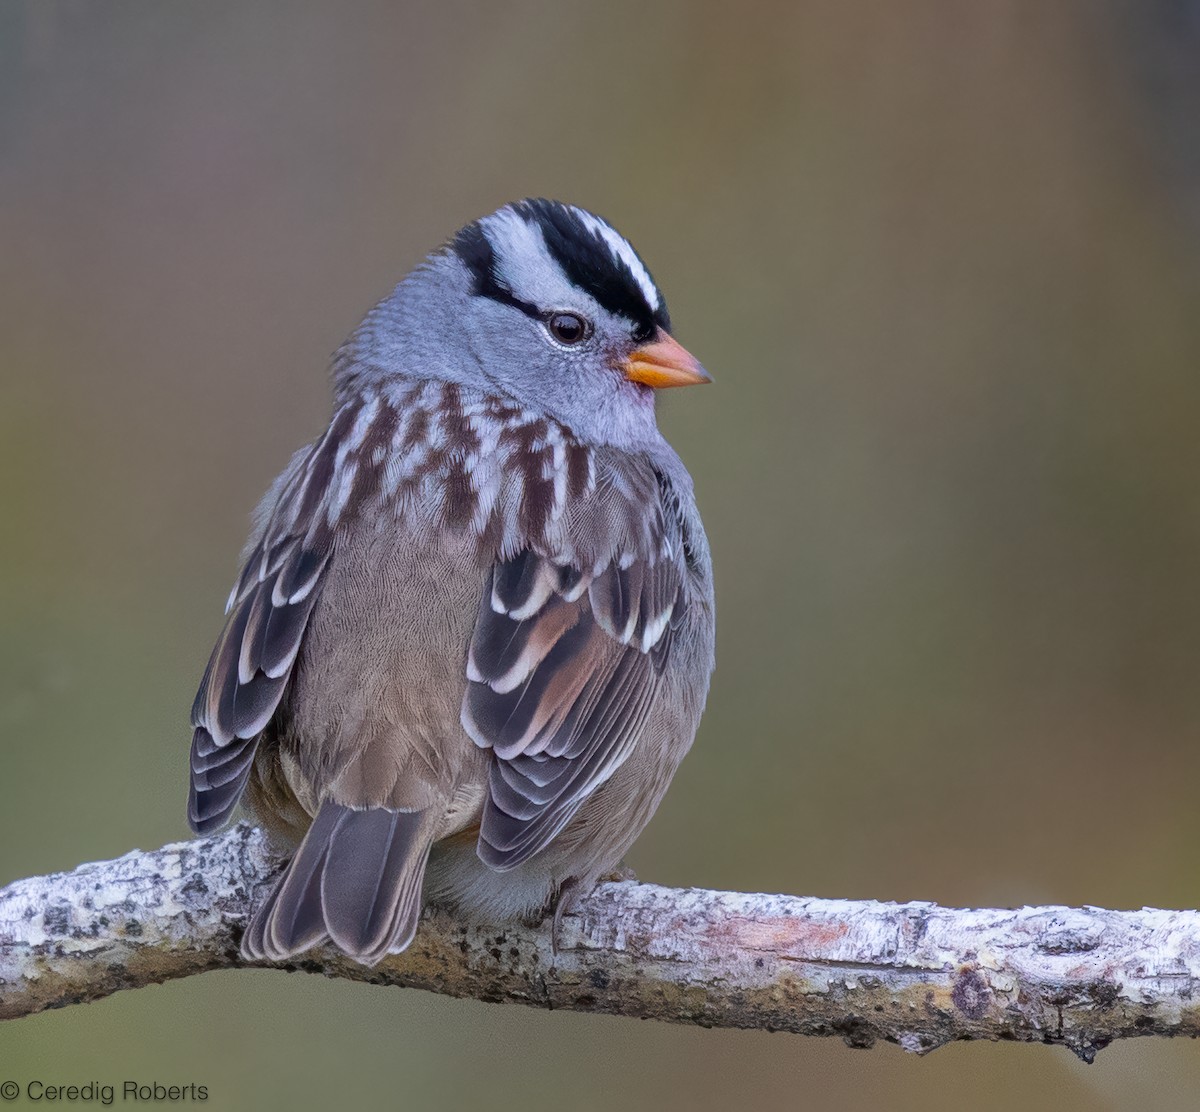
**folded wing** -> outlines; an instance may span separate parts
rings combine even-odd
[[[494,754],[478,843],[479,857],[496,870],[512,869],[543,849],[571,820],[585,800],[627,759],[647,720],[686,602],[679,542],[663,534],[670,519],[663,506],[653,516],[640,551],[616,551],[583,567],[580,561],[530,547],[494,563],[487,578],[470,647],[462,722],[471,739]]]
[[[213,651],[193,704],[188,818],[193,831],[205,834],[227,821],[245,787],[260,736],[277,709],[289,681],[333,550],[335,514],[331,512],[330,497],[345,483],[346,463],[338,458],[337,445],[354,422],[354,413],[343,409],[336,417],[329,431],[307,451],[298,455],[286,472],[261,533],[250,550],[230,599],[225,626]]]

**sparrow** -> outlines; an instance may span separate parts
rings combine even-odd
[[[710,554],[687,469],[656,427],[656,391],[711,381],[699,362],[673,338],[665,301],[637,251],[608,222],[581,208],[542,198],[511,203],[463,228],[376,305],[332,359],[334,411],[325,433],[295,454],[257,508],[224,625],[193,703],[188,820],[198,835],[223,825],[240,801],[292,858],[271,892],[254,911],[240,946],[246,960],[282,960],[327,943],[368,967],[410,945],[426,903],[439,903],[477,921],[532,920],[569,905],[614,869],[652,816],[696,733],[714,665],[714,601]]]

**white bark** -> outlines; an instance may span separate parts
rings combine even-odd
[[[409,950],[369,971],[329,951],[314,952],[286,967],[375,983],[420,987],[456,996],[698,1024],[840,1036],[856,1047],[884,1039],[921,1054],[954,1039],[1005,1039],[1065,1044],[1087,1060],[1114,1038],[1142,1035],[1200,1035],[1200,912],[1041,908],[955,911],[927,903],[893,904],[673,889],[626,881],[603,884],[563,919],[556,954],[548,925],[468,924],[433,910]],[[0,892],[0,1018],[13,1018],[211,969],[241,966],[236,946],[250,909],[279,867],[261,833],[243,824],[223,834],[14,883]]]

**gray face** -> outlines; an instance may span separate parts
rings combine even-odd
[[[537,200],[508,206],[462,230],[445,251],[432,257],[369,316],[349,347],[357,366],[345,368],[356,382],[382,375],[444,379],[494,388],[530,409],[554,416],[590,442],[633,446],[657,439],[653,389],[627,380],[620,366],[630,353],[670,327],[664,303],[645,266],[629,244],[605,222],[581,209]]]

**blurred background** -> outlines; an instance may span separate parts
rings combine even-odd
[[[3,743],[0,882],[183,838],[189,703],[216,634],[251,507],[294,449],[320,431],[328,416],[327,356],[375,299],[461,224],[523,194],[559,196],[604,213],[635,242],[669,297],[678,337],[715,373],[716,386],[664,399],[661,422],[693,473],[717,563],[719,664],[699,740],[629,862],[643,878],[667,884],[974,905],[1037,903],[1194,907],[1200,900],[1200,435],[1200,5],[1185,2],[748,4],[578,0],[549,3],[11,3],[0,11],[0,726]],[[1193,1043],[1142,1040],[1110,1048],[1088,1069],[1062,1048],[958,1043],[920,1061],[891,1046],[856,1052],[833,1040],[702,1030],[519,1009],[266,972],[207,975],[0,1027],[0,1075],[206,1084],[214,1107],[356,1104],[537,1110],[681,1107],[1194,1109],[1200,1053]]]

